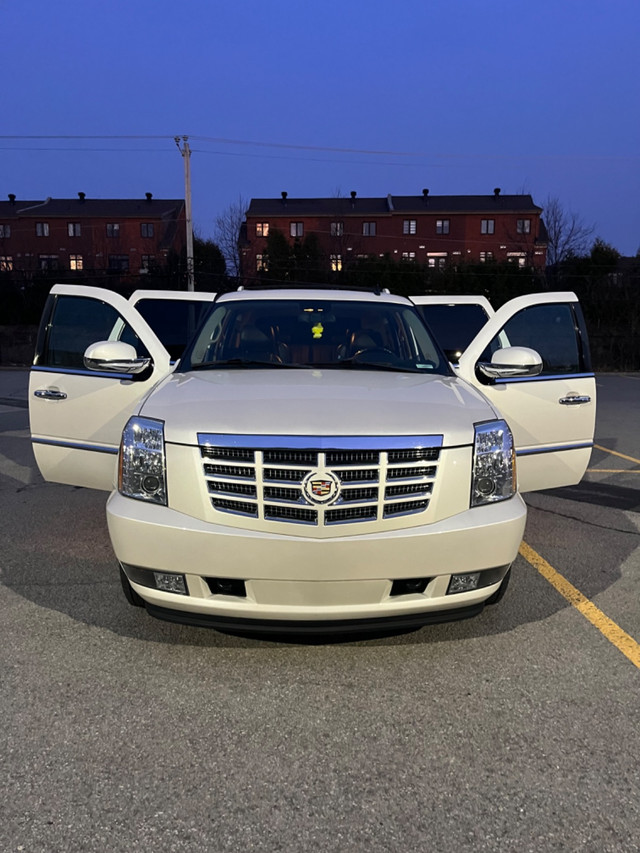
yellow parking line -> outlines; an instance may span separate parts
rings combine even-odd
[[[586,473],[596,473],[619,474],[640,474],[640,470],[634,469],[608,469],[592,468],[588,468]]]
[[[520,554],[574,607],[640,670],[640,645],[629,635],[600,610],[575,587],[535,551],[523,541],[520,547]]]
[[[640,464],[640,459],[635,458],[604,447],[597,444],[593,444],[595,448],[608,454],[614,455],[637,464]]]

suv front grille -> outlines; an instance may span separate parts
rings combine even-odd
[[[199,434],[198,438],[203,465],[203,472],[213,508],[220,512],[270,521],[320,526],[377,521],[425,512],[434,493],[442,436],[410,436],[399,438],[306,437],[238,436]]]

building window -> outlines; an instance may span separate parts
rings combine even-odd
[[[69,258],[70,268],[72,270],[83,270],[83,256],[79,254],[70,254]]]
[[[106,233],[107,237],[115,238],[119,236],[120,231],[120,227],[119,223],[106,223]]]
[[[143,254],[141,257],[141,268],[148,271],[153,264],[155,260],[155,256],[153,255]]]
[[[509,263],[517,263],[519,267],[524,267],[526,264],[526,252],[507,252],[507,258]]]
[[[493,252],[487,251],[484,251],[480,252],[480,261],[484,263],[484,262],[493,260]]]
[[[376,221],[370,221],[368,222],[363,222],[362,231],[363,236],[376,236]]]
[[[36,236],[41,237],[49,237],[49,222],[36,222]]]
[[[296,237],[302,237],[304,232],[304,226],[303,222],[290,222],[290,236],[295,238]]]
[[[13,260],[12,256],[0,256],[0,272],[7,272],[13,270]]]
[[[522,234],[529,234],[531,227],[531,219],[517,219],[517,233]]]
[[[11,235],[11,226],[8,224],[0,224],[0,238],[9,238]]]
[[[256,271],[261,272],[268,271],[268,256],[265,254],[256,254]]]
[[[39,257],[40,270],[53,270],[58,269],[58,255],[44,255],[42,253]]]
[[[69,222],[68,225],[68,237],[77,237],[81,236],[81,223],[73,223]]]
[[[482,219],[481,222],[481,234],[494,234],[495,228],[495,220],[491,219]]]
[[[125,272],[129,270],[129,255],[109,255],[108,262],[108,269],[114,271],[123,271]]]
[[[141,237],[146,238],[154,238],[154,223],[141,223]]]
[[[417,221],[414,219],[405,219],[403,222],[403,234],[408,235],[415,235],[417,232]]]
[[[436,220],[436,234],[449,234],[450,226],[450,220],[446,219],[442,219],[440,220]]]
[[[403,252],[402,255],[402,259],[408,261],[415,261],[416,256],[416,252]]]
[[[269,222],[257,222],[256,225],[256,237],[269,237]]]
[[[330,257],[331,270],[334,272],[338,272],[342,270],[342,258],[341,254],[331,254]]]
[[[331,236],[343,236],[344,232],[344,223],[341,221],[335,221],[331,222],[330,231]]]

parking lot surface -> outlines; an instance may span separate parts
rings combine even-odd
[[[30,453],[25,371],[0,369],[0,604],[2,615],[0,718],[1,851],[276,851],[637,851],[640,841],[640,375],[599,375],[596,445],[586,479],[577,487],[526,496],[530,510],[524,544],[506,598],[471,621],[431,626],[410,633],[319,643],[255,639],[159,622],[125,603],[105,526],[105,494],[42,482]]]

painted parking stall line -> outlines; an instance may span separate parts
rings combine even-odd
[[[520,554],[534,568],[577,610],[608,640],[640,670],[640,644],[608,617],[562,575],[549,564],[546,560],[527,544],[523,542],[520,547]]]

